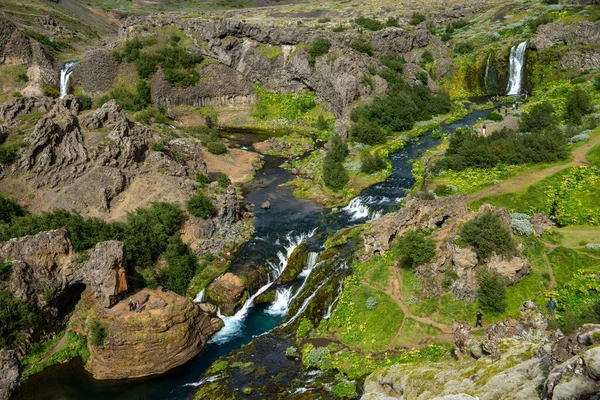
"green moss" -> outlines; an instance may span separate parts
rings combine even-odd
[[[211,365],[207,371],[207,375],[213,375],[225,370],[228,366],[228,365],[227,361],[221,360],[217,360]]]
[[[276,60],[282,53],[281,48],[278,46],[273,46],[266,44],[260,44],[258,49],[259,49],[260,54],[272,61]]]

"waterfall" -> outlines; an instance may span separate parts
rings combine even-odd
[[[527,43],[526,41],[521,43],[517,46],[514,46],[511,48],[510,57],[509,80],[507,88],[507,95],[520,95],[523,75]]]
[[[206,288],[203,288],[197,295],[194,300],[195,303],[199,303],[203,302],[205,295]]]
[[[291,318],[286,322],[279,327],[284,328],[296,320],[306,309],[318,292],[329,280],[330,279],[325,279],[313,292],[309,297],[305,299],[305,300],[294,316]]]
[[[485,72],[484,77],[484,85],[487,93],[488,91],[488,94],[490,90],[488,82],[489,82],[489,71],[490,65],[491,53],[489,53],[486,64]]]
[[[342,294],[343,290],[343,285],[344,281],[343,279],[340,283],[340,284],[336,298],[331,302],[323,319],[329,319],[331,316],[332,311],[335,304],[340,298]]]
[[[63,67],[60,72],[60,98],[62,98],[68,94],[69,90],[69,83],[70,77],[72,73],[72,68],[78,61],[72,61],[66,63]]]
[[[217,311],[217,315],[224,323],[224,327],[213,336],[208,342],[220,344],[225,343],[238,336],[241,335],[240,328],[256,298],[270,288],[273,282],[283,272],[294,249],[307,239],[311,237],[315,234],[317,229],[316,228],[307,233],[301,233],[295,236],[293,231],[289,232],[286,236],[287,245],[284,245],[284,251],[278,252],[279,264],[269,263],[272,269],[272,276],[269,276],[269,281],[255,293],[248,298],[240,310],[234,316],[225,316],[221,314],[220,310]],[[280,244],[278,239],[275,244]]]
[[[350,202],[347,206],[342,209],[343,212],[350,214],[350,220],[357,220],[371,217],[373,219],[377,218],[382,214],[378,212],[372,213],[371,212],[369,204],[377,203],[376,199],[372,196],[358,196],[353,199]]]

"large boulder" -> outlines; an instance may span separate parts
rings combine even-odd
[[[246,283],[238,276],[232,273],[228,272],[220,278],[212,283],[207,289],[206,295],[207,301],[218,305],[221,313],[224,315],[233,315],[242,307],[248,296],[246,289]]]
[[[498,255],[494,255],[486,262],[489,270],[496,272],[506,278],[508,284],[512,285],[516,283],[529,273],[530,267],[527,258]]]
[[[592,45],[600,43],[600,21],[590,22],[592,21],[583,21],[577,24],[572,25],[568,25],[563,21],[558,21],[551,23],[538,26],[536,35],[531,40],[531,48],[539,50],[559,45]]]
[[[189,300],[174,293],[145,289],[135,295],[131,300],[138,300],[142,305],[140,312],[130,312],[126,301],[121,302],[109,310],[93,299],[85,298],[72,319],[79,322],[78,329],[88,331],[91,324],[96,321],[104,325],[107,333],[105,342],[96,346],[88,339],[88,348],[90,352],[90,358],[86,366],[96,379],[120,379],[140,377],[163,373],[188,361],[199,353],[210,337],[223,326],[222,321],[206,307],[202,308]]]
[[[126,278],[127,270],[123,243],[112,241],[100,243],[91,252],[87,261],[83,263],[77,263],[67,231],[63,229],[59,229],[13,239],[0,245],[0,259],[8,261],[12,264],[12,272],[8,287],[14,296],[28,302],[50,316],[55,316],[58,308],[64,304],[53,304],[46,294],[50,292],[54,294],[53,298],[60,299],[60,295],[76,284],[81,283],[87,285],[103,307],[109,307],[115,303],[121,295],[129,289]]]
[[[0,349],[0,400],[9,400],[14,391],[18,388],[19,383],[21,366],[17,356],[14,350],[8,350]]]

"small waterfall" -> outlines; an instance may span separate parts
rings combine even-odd
[[[489,80],[489,73],[490,65],[491,53],[489,53],[486,64],[485,72],[484,77],[484,86],[487,92],[489,93],[490,89]]]
[[[340,287],[339,287],[337,296],[336,297],[330,304],[328,307],[327,311],[323,318],[324,319],[329,319],[331,316],[332,311],[335,304],[336,303],[337,303],[341,296],[343,291],[343,284],[344,282],[343,279],[340,283]]]
[[[66,63],[63,67],[60,72],[60,98],[62,98],[69,94],[69,83],[70,77],[72,73],[72,68],[78,61],[72,61]]]
[[[370,204],[378,204],[377,200],[371,196],[363,197],[365,196],[358,196],[351,200],[349,204],[341,210],[350,215],[350,220],[357,220],[367,218],[376,219],[382,214],[378,212],[371,212]]]
[[[507,88],[507,95],[520,95],[525,61],[525,56],[527,44],[526,41],[521,43],[517,46],[512,46],[510,54],[509,81]]]
[[[287,245],[284,245],[285,252],[278,252],[279,264],[270,263],[272,270],[272,279],[269,279],[267,283],[251,296],[247,300],[239,311],[234,316],[223,316],[218,309],[217,316],[224,321],[224,327],[213,336],[208,342],[220,344],[225,343],[238,336],[241,335],[240,328],[256,298],[270,288],[274,280],[283,272],[294,249],[307,239],[311,237],[315,234],[317,229],[316,228],[307,233],[301,233],[295,236],[293,231],[289,232],[286,236]],[[280,244],[278,239],[275,244]]]
[[[197,295],[194,300],[195,303],[199,303],[203,302],[205,296],[206,288],[203,288]]]
[[[325,279],[314,291],[309,297],[305,299],[303,303],[294,316],[291,318],[286,322],[279,327],[284,328],[289,325],[297,319],[306,309],[310,303],[319,291],[329,280],[330,279]]]

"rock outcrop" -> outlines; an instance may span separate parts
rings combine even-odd
[[[206,293],[207,300],[211,303],[219,305],[220,310],[223,315],[233,315],[242,307],[247,298],[246,283],[238,276],[230,272],[228,272],[209,286]]]
[[[94,49],[84,54],[80,61],[73,66],[71,78],[72,84],[82,88],[85,93],[91,96],[98,96],[109,90],[116,78],[118,71],[118,65],[110,51],[103,49]]]
[[[210,307],[201,307],[174,293],[145,289],[132,296],[132,300],[141,302],[141,312],[130,312],[126,300],[109,309],[105,308],[94,299],[84,296],[73,317],[81,330],[87,330],[93,321],[98,321],[106,327],[107,337],[102,345],[96,346],[87,341],[91,356],[85,368],[97,379],[121,379],[148,376],[163,373],[186,362],[198,354],[210,337],[222,327],[222,322]]]
[[[64,306],[63,304],[54,304],[53,300],[58,300],[62,294],[75,284],[81,283],[88,286],[102,307],[109,307],[117,302],[120,296],[128,290],[126,275],[127,271],[124,245],[117,241],[109,241],[98,244],[90,253],[87,262],[78,264],[66,230],[59,229],[13,239],[0,245],[0,259],[9,261],[12,265],[12,272],[8,287],[14,296],[33,305],[51,317],[57,316],[57,308]]]
[[[577,24],[572,25],[568,25],[563,21],[558,21],[551,23],[538,26],[536,35],[531,40],[531,48],[540,50],[555,46],[560,45],[600,44],[600,21],[590,22],[592,21],[583,21]]]
[[[8,350],[0,349],[0,400],[9,400],[12,394],[18,387],[19,383],[21,366],[17,356],[14,350]]]
[[[33,55],[32,54],[31,45],[28,39],[24,34],[22,30],[18,29],[16,25],[6,18],[0,17],[0,64],[17,65],[28,65],[31,63]]]

